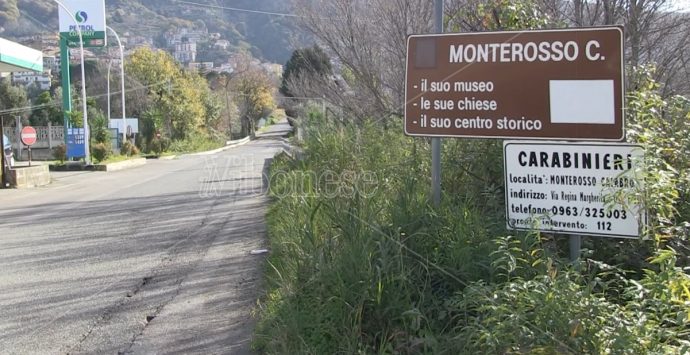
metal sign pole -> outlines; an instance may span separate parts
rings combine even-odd
[[[67,39],[60,33],[60,42],[61,74],[62,99],[64,144],[66,149],[68,145],[68,128],[71,128],[70,114],[72,110],[72,104],[71,97],[72,99],[71,88],[70,70],[69,59],[70,61],[69,50],[67,44]]]
[[[581,250],[582,236],[580,235],[570,235],[569,238],[570,260],[571,262],[575,262],[580,258],[581,254]]]
[[[17,155],[14,160],[19,160],[19,161],[23,160],[23,146],[21,143],[21,133],[22,127],[21,116],[16,116],[15,119],[15,139],[17,143]]]
[[[432,148],[432,175],[431,179],[432,187],[432,202],[435,207],[439,207],[441,198],[441,138],[431,138]],[[435,10],[434,14],[435,30],[436,33],[443,33],[443,14],[444,4],[443,0],[435,0]]]
[[[0,146],[2,150],[0,161],[0,167],[2,174],[2,185],[0,188],[7,188],[7,176],[8,170],[6,167],[6,160],[5,152],[4,131],[4,127],[3,118],[0,114]]]

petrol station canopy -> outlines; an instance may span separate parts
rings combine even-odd
[[[39,72],[43,70],[43,57],[42,52],[22,45],[2,38],[0,38],[0,73],[10,72],[35,71]]]

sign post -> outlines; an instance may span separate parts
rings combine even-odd
[[[441,139],[437,137],[433,137],[431,140],[432,156],[432,171],[431,182],[432,186],[431,193],[431,200],[434,207],[440,207],[441,191],[441,173],[442,169],[441,162]],[[435,0],[434,14],[435,32],[439,34],[444,32],[443,17],[444,4],[443,0]]]
[[[37,132],[33,127],[29,126],[25,126],[21,131],[20,138],[21,142],[28,147],[29,161],[29,166],[31,166],[32,158],[31,146],[35,144],[37,140]]]
[[[59,16],[60,45],[62,76],[65,144],[68,146],[67,153],[68,158],[83,157],[88,164],[90,160],[89,143],[88,137],[82,141],[84,146],[78,150],[84,154],[78,155],[72,154],[73,150],[69,150],[68,131],[70,126],[69,113],[71,109],[71,96],[69,92],[71,85],[69,71],[69,48],[79,48],[81,52],[82,101],[83,126],[87,128],[86,133],[88,135],[88,113],[86,99],[86,92],[84,58],[83,47],[102,47],[106,45],[105,4],[104,0],[55,0],[59,6],[58,12]]]
[[[440,183],[440,160],[436,160],[436,150],[440,150],[440,137],[496,138],[513,139],[587,141],[621,141],[625,139],[624,124],[624,90],[623,29],[619,25],[607,27],[452,34],[413,35],[408,37],[407,48],[405,106],[405,134],[412,136],[432,137],[432,197],[436,205],[437,179]],[[629,237],[637,236],[639,224],[623,223],[606,220],[575,222],[580,228],[548,229],[554,232],[570,234],[571,258],[578,258],[582,234],[599,235],[606,232]],[[574,207],[557,204],[539,208],[550,213],[573,213]],[[601,207],[590,207],[576,210],[592,215],[609,217],[609,211]],[[518,204],[517,210],[508,210],[508,215],[530,211],[531,205]],[[511,170],[506,170],[506,204],[514,206],[508,199]],[[573,191],[561,191],[547,185],[534,187],[568,195]],[[513,169],[510,158],[506,149],[506,169]],[[614,217],[633,211],[611,210]],[[511,220],[534,221],[523,216],[512,216]],[[621,146],[607,146],[613,150],[630,148]],[[595,190],[588,193],[603,196],[603,191]],[[612,176],[598,176],[607,181]],[[522,225],[527,230],[535,225]],[[542,175],[557,175],[554,171]],[[598,151],[597,156],[608,154]],[[585,149],[574,144],[575,149]]]
[[[1,184],[0,188],[6,188],[8,184],[7,181],[7,177],[9,162],[6,162],[5,148],[4,135],[4,126],[3,117],[4,116],[0,115],[0,147],[2,147],[2,152],[0,156],[0,172],[2,173]]]

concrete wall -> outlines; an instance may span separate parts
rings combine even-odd
[[[53,151],[50,149],[44,148],[46,149],[32,149],[32,160],[37,161],[54,160]],[[22,157],[15,156],[15,160],[20,161],[28,161],[29,157],[28,150],[22,150]]]
[[[37,165],[30,167],[23,167],[10,170],[9,176],[11,185],[17,188],[28,188],[48,185],[51,181],[51,178],[48,165]]]

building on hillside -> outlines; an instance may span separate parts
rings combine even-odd
[[[13,85],[21,85],[26,87],[34,84],[38,86],[41,90],[49,90],[51,86],[51,74],[49,70],[42,72],[13,72],[11,75],[11,81]]]
[[[222,49],[223,50],[227,50],[230,46],[230,42],[226,40],[217,40],[213,45],[214,48]]]
[[[79,61],[81,56],[81,52],[80,48],[73,48],[69,50],[70,54],[70,60],[75,61]],[[84,56],[85,60],[88,59],[96,58],[96,56],[93,51],[92,51],[88,49],[84,49]]]
[[[173,53],[173,57],[179,62],[184,64],[196,61],[197,52],[197,48],[196,43],[191,43],[182,43],[176,44]]]
[[[212,62],[191,62],[187,64],[188,69],[195,70],[202,70],[209,71],[214,69],[214,63]]]
[[[48,54],[44,53],[43,60],[43,67],[44,71],[48,71],[51,73],[59,73],[61,69],[60,70],[61,61],[60,56],[50,55],[46,55]]]
[[[122,42],[124,46],[129,47],[153,47],[154,43],[153,44],[153,39],[142,36],[127,36],[122,38]]]
[[[225,63],[215,67],[213,69],[214,72],[219,73],[227,73],[229,74],[234,72],[236,70],[235,69],[232,65],[228,63]]]
[[[44,48],[50,46],[59,46],[59,35],[56,33],[44,33],[40,35],[41,45]]]
[[[178,45],[186,42],[189,43],[195,43],[208,40],[209,36],[207,29],[199,29],[179,28],[181,29],[172,30],[165,33],[164,36],[167,46],[172,48]]]

